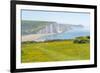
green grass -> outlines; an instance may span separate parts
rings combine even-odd
[[[43,42],[33,43],[35,42],[31,43],[22,43],[22,46],[21,51],[22,49],[21,53],[22,51],[21,55],[21,59],[22,63],[37,62],[41,62],[56,61],[61,61],[76,60],[88,60],[90,57],[90,47],[89,43],[81,43],[83,44],[77,43],[73,43],[73,41],[71,40],[64,40],[66,41],[62,40],[64,41],[57,41],[47,42]]]

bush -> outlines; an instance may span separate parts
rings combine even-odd
[[[90,39],[90,36],[86,36],[87,39]]]
[[[80,37],[74,38],[76,39],[72,42],[77,43],[89,43],[90,42],[89,38],[91,37],[88,36],[86,37]]]

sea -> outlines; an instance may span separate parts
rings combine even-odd
[[[74,29],[61,33],[54,34],[46,36],[41,37],[38,39],[51,40],[60,40],[63,39],[61,40],[68,39],[73,39],[77,37],[84,36],[90,36],[90,31],[86,29],[77,28],[79,29]]]

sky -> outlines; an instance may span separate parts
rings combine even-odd
[[[24,20],[28,20],[41,21],[51,21],[59,23],[70,24],[78,25],[79,24],[83,25],[86,29],[90,29],[90,14],[88,13],[84,13],[76,12],[78,13],[74,12],[65,12],[57,11],[59,12],[49,11],[43,11],[29,10],[22,10],[21,12],[21,16],[22,18],[20,19]]]

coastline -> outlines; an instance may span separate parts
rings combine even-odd
[[[46,36],[54,34],[54,33],[50,34],[35,34],[25,35],[21,37],[21,41],[23,42],[28,41],[38,41],[38,39],[44,36]]]

